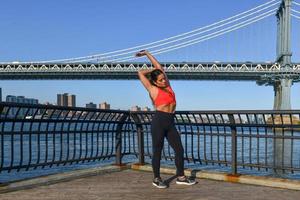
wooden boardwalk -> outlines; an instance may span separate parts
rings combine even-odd
[[[51,185],[41,186],[30,189],[0,194],[0,199],[4,200],[86,200],[132,200],[136,199],[143,200],[163,200],[168,199],[177,200],[208,200],[239,199],[248,200],[259,199],[266,200],[283,199],[287,200],[292,199],[294,200],[299,199],[300,191],[287,190],[260,186],[256,186],[234,183],[208,180],[204,179],[197,179],[198,184],[191,186],[176,185],[175,180],[173,175],[162,175],[162,177],[170,182],[169,188],[165,189],[158,189],[152,186],[152,173],[132,170],[125,170],[118,172],[114,172],[72,180]]]

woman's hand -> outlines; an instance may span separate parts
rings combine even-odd
[[[146,50],[142,50],[138,52],[134,55],[137,57],[141,57],[147,55],[148,51]]]

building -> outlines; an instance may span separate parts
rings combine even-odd
[[[44,103],[44,105],[53,105],[53,104],[47,101],[47,102]]]
[[[6,97],[6,101],[9,102],[17,102],[17,99],[16,101],[17,97],[12,95],[7,95]]]
[[[62,106],[67,104],[67,102],[64,102],[64,99],[67,99],[63,97],[65,97],[64,94],[57,94],[57,104],[58,106]]]
[[[150,108],[146,106],[146,107],[143,108],[142,111],[151,111],[151,109]]]
[[[141,111],[141,108],[138,106],[135,106],[131,107],[130,111]]]
[[[68,106],[72,107],[76,107],[76,96],[74,95],[69,95],[68,98]]]
[[[6,100],[8,102],[20,103],[25,104],[38,104],[38,99],[30,98],[25,98],[25,96],[19,96],[7,95]]]
[[[136,105],[137,106],[132,106],[130,110],[131,111],[151,111],[151,109],[150,108],[146,106],[147,107],[142,108]]]
[[[96,109],[97,107],[97,105],[91,102],[87,104],[86,103],[86,108],[92,108]]]
[[[72,107],[76,107],[76,96],[71,94],[65,93],[63,94],[57,94],[57,105],[59,106]]]
[[[63,94],[57,94],[57,104],[58,106],[69,107],[76,107],[76,96],[71,94],[65,93]],[[66,114],[68,115],[67,117],[72,117],[75,113],[76,116],[78,114],[74,111],[70,111],[64,110],[61,114],[62,117],[65,117]],[[54,115],[59,114],[59,110],[57,114],[55,111]]]
[[[94,111],[85,111],[81,114],[84,116],[88,115],[87,118],[87,119],[92,118],[94,119],[97,115],[96,116]],[[86,103],[86,108],[95,109],[97,108],[97,105],[91,102],[87,104]]]
[[[47,116],[51,116],[53,114],[54,110],[52,109],[47,109],[42,111],[47,113],[46,114]],[[52,106],[54,105],[49,102],[45,102],[44,105],[51,106]]]
[[[110,109],[110,104],[106,103],[108,102],[102,102],[104,103],[100,103],[99,106],[100,109]]]
[[[39,104],[38,99],[30,98],[25,98],[25,96],[19,96],[7,95],[6,98],[6,102],[10,102],[22,104]],[[12,107],[9,111],[8,115],[15,116],[16,114],[21,117],[26,115],[27,116],[33,116],[35,114],[39,114],[39,112],[36,112],[36,109],[30,109],[24,108]]]

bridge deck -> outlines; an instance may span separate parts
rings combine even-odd
[[[212,181],[211,180],[197,179],[198,184],[193,186],[186,186],[176,185],[172,175],[162,175],[163,179],[171,180],[169,189],[160,189],[154,188],[151,184],[152,174],[153,173],[129,170],[125,170],[120,172],[107,173],[101,175],[78,179],[66,182],[58,183],[53,185],[43,186],[31,189],[18,191],[4,194],[0,194],[0,200],[16,200],[20,199],[25,200],[35,200],[45,199],[49,200],[70,199],[74,200],[89,199],[131,200],[136,199],[170,199],[177,200],[175,199],[187,200],[191,199],[195,200],[208,199],[262,199],[266,200],[283,199],[299,199],[300,191],[296,191],[280,189],[239,184],[235,183]]]

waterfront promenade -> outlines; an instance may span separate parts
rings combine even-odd
[[[163,174],[162,177],[170,181],[170,187],[166,189],[157,189],[151,185],[152,173],[150,172],[138,171],[129,169],[116,172],[106,173],[98,175],[81,178],[49,185],[40,186],[29,189],[0,194],[0,200],[16,200],[20,199],[25,200],[38,200],[42,199],[51,200],[58,200],[62,199],[67,200],[83,200],[81,199],[92,200],[100,199],[111,200],[156,199],[164,200],[162,199],[199,200],[238,199],[252,200],[253,199],[262,199],[266,200],[283,199],[287,200],[292,199],[299,199],[300,191],[274,188],[268,187],[226,182],[203,179],[197,179],[198,184],[191,186],[176,185],[175,180],[173,175],[169,175]]]
[[[300,119],[300,110],[286,111],[181,111],[176,113],[176,121],[185,149],[185,159],[188,164],[187,175],[191,174],[197,178],[198,184],[190,187],[176,185],[174,179],[170,183],[170,187],[164,191],[154,188],[151,183],[152,179],[151,165],[147,164],[152,155],[151,138],[149,123],[152,118],[153,112],[132,112],[117,110],[108,110],[38,105],[6,103],[0,103],[0,108],[3,112],[1,118],[0,145],[1,149],[0,170],[2,174],[11,173],[11,177],[4,179],[0,185],[0,200],[9,199],[140,199],[292,199],[298,199],[300,194],[300,186],[299,175],[300,125],[295,122],[294,118]],[[19,181],[24,170],[40,177],[39,170],[60,167],[88,163],[99,164],[99,166],[72,171],[14,182],[13,175],[20,173]],[[166,145],[163,152],[162,157],[167,166],[174,166],[174,152]],[[175,169],[161,169],[164,179],[169,179],[175,175]],[[20,115],[21,111],[35,109],[35,115],[29,119],[24,115]],[[271,176],[273,172],[283,172],[285,179]],[[19,110],[13,115],[8,115],[11,109]],[[205,171],[212,168],[217,170],[213,172]]]

